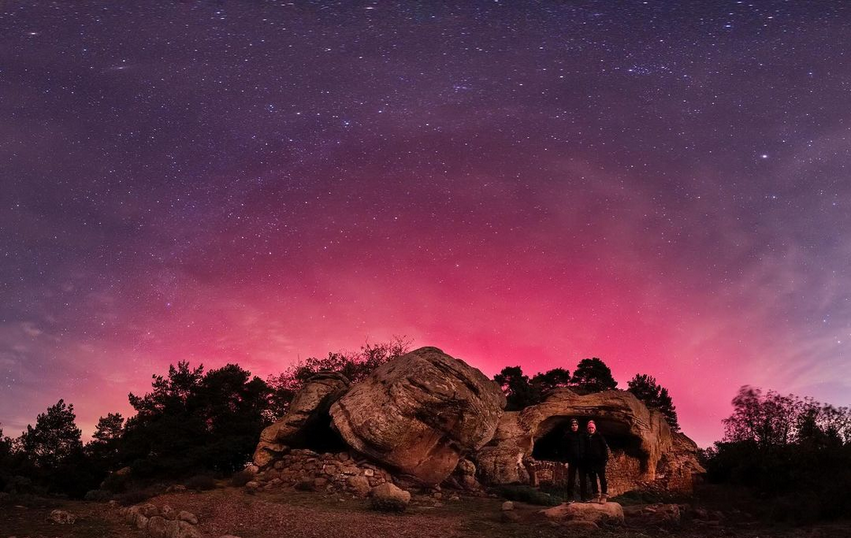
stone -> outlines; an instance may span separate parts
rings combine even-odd
[[[140,513],[136,513],[135,518],[135,524],[138,529],[143,530],[147,527],[148,518]]]
[[[245,488],[248,489],[258,489],[260,486],[259,482],[255,481],[249,481],[249,482],[245,484]]]
[[[56,509],[51,511],[48,519],[54,523],[63,524],[74,524],[76,520],[76,515],[66,511]]]
[[[580,520],[569,520],[561,522],[562,526],[563,526],[574,531],[587,532],[592,532],[596,531],[600,529],[599,525],[592,521]]]
[[[261,468],[269,465],[288,451],[290,447],[298,447],[306,445],[311,429],[327,419],[329,406],[344,394],[349,388],[349,380],[343,375],[332,372],[323,372],[312,377],[294,397],[285,416],[279,421],[264,429],[253,457],[254,464]],[[313,452],[295,448],[292,453],[298,455],[318,456]]]
[[[502,512],[503,511],[511,511],[515,509],[514,503],[511,501],[504,501],[501,507]]]
[[[177,515],[177,511],[170,506],[166,504],[161,508],[160,513],[165,519],[171,520],[176,519]]]
[[[625,515],[631,523],[635,523],[641,525],[668,526],[677,525],[681,522],[681,511],[679,505],[673,504],[655,504],[651,505],[636,505],[623,508]]]
[[[348,478],[347,483],[348,488],[359,497],[366,497],[370,492],[370,485],[368,479],[363,476],[352,476]]]
[[[138,512],[146,517],[150,517],[160,515],[160,511],[154,504],[150,503],[146,503],[144,504],[138,505]]]
[[[151,538],[171,538],[171,535],[177,527],[176,523],[161,516],[154,516],[149,519],[146,529]]]
[[[177,528],[170,537],[173,538],[203,538],[202,534],[195,526],[188,522],[184,521],[176,521]]]
[[[535,443],[557,428],[565,427],[569,418],[595,419],[599,431],[606,437],[618,436],[621,440],[617,445],[629,447],[613,453],[608,466],[621,465],[616,472],[610,472],[609,494],[613,496],[652,484],[668,491],[691,491],[694,476],[705,471],[698,462],[696,445],[683,434],[671,430],[661,413],[649,409],[630,392],[616,390],[580,395],[565,387],[552,391],[542,403],[517,411],[504,413],[490,442],[474,455],[479,481],[490,485],[534,482],[529,468]]]
[[[371,507],[376,510],[382,511],[399,512],[404,511],[407,507],[411,500],[411,493],[402,489],[389,482],[380,485],[372,489],[370,493],[371,499]]]
[[[511,523],[517,522],[521,520],[520,514],[514,511],[502,511],[500,518],[502,522]]]
[[[581,521],[592,522],[596,524],[603,522],[613,524],[624,524],[624,512],[622,506],[618,503],[612,502],[608,502],[603,504],[593,503],[565,503],[539,512],[549,520],[561,523],[565,521]]]
[[[180,511],[177,516],[178,520],[187,522],[194,525],[198,525],[198,520],[195,515],[187,511]]]
[[[411,477],[423,485],[435,485],[447,478],[465,453],[477,450],[490,440],[494,433],[506,402],[504,395],[498,386],[481,372],[433,347],[424,347],[385,363],[364,380],[354,386],[330,407],[333,426],[351,447],[381,464]]]

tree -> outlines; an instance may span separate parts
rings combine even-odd
[[[381,365],[408,352],[412,342],[404,337],[394,336],[389,342],[377,344],[364,344],[359,351],[351,353],[337,352],[329,353],[327,357],[321,358],[310,357],[303,362],[292,366],[283,373],[268,377],[266,381],[272,391],[270,397],[270,415],[277,418],[285,414],[294,396],[308,380],[320,372],[338,372],[354,383],[360,382]]]
[[[120,413],[108,413],[107,417],[100,417],[93,435],[94,440],[106,444],[116,442],[120,437],[123,432],[124,419]]]
[[[506,409],[510,411],[519,410],[540,401],[540,394],[536,387],[531,385],[529,377],[524,375],[520,366],[506,367],[498,374],[494,375],[494,380],[501,388],[505,394],[507,399],[507,405]]]
[[[571,381],[573,385],[588,392],[599,392],[607,390],[613,390],[617,388],[617,382],[615,381],[609,368],[601,359],[595,357],[581,360],[575,370]]]
[[[106,417],[100,417],[93,435],[93,440],[86,446],[86,450],[93,464],[103,471],[112,470],[117,464],[119,453],[121,438],[124,432],[124,419],[120,413],[108,413]]]
[[[72,404],[67,405],[61,398],[57,404],[48,408],[47,412],[38,415],[35,427],[28,425],[27,430],[21,437],[21,445],[26,454],[36,466],[44,469],[55,468],[60,464],[82,449],[81,431],[75,424],[75,416]]]
[[[531,379],[531,383],[543,396],[543,394],[556,388],[569,387],[571,379],[569,371],[563,368],[555,368],[543,373],[538,373]]]
[[[799,417],[803,407],[801,400],[793,395],[784,396],[770,390],[764,394],[761,389],[743,385],[732,401],[734,408],[733,414],[723,421],[725,428],[725,441],[732,442],[751,441],[763,448],[788,444],[793,441],[796,430],[796,425],[800,423]]]
[[[658,410],[664,415],[666,420],[673,431],[680,431],[676,409],[669,394],[667,389],[660,386],[654,377],[644,374],[636,374],[628,383],[628,391],[632,393],[648,407]]]

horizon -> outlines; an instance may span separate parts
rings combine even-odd
[[[851,199],[848,90],[851,5],[813,5],[775,0],[688,5],[672,0],[618,3],[585,0],[514,5],[479,0],[452,6],[413,3],[319,4],[148,3],[130,6],[97,0],[76,4],[0,3],[0,208],[0,422],[9,436],[62,398],[75,406],[79,424],[89,435],[100,415],[129,409],[127,394],[149,391],[151,377],[183,359],[212,369],[232,361],[264,379],[298,360],[406,334],[416,346],[433,345],[481,370],[490,378],[504,366],[520,365],[528,375],[600,356],[623,388],[634,373],[650,374],[671,393],[684,433],[704,447],[721,438],[732,399],[742,384],[851,406],[851,239]]]

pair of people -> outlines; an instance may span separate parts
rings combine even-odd
[[[568,465],[567,490],[568,502],[573,502],[573,495],[577,473],[580,481],[579,489],[581,502],[586,502],[590,500],[587,494],[587,480],[591,482],[591,493],[595,502],[605,503],[607,499],[606,465],[608,460],[609,451],[608,446],[603,436],[597,430],[595,422],[591,419],[586,423],[586,432],[581,432],[578,420],[574,418],[570,420],[570,428],[566,431],[563,443],[565,459]]]

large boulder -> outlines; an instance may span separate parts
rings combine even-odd
[[[424,347],[397,358],[383,365],[330,406],[332,424],[348,444],[359,452],[424,484],[435,485],[447,478],[465,453],[477,450],[490,440],[494,433],[506,402],[499,387],[478,370],[434,347]]]
[[[606,437],[613,452],[609,462],[609,494],[615,495],[653,483],[665,489],[682,491],[691,489],[693,475],[704,471],[697,461],[697,446],[683,434],[672,432],[661,413],[649,409],[631,393],[617,390],[581,395],[567,389],[556,389],[541,403],[516,412],[508,412],[503,415],[491,442],[474,455],[481,482],[489,484],[531,483],[530,473],[534,471],[533,451],[537,443],[558,428],[565,428],[569,418],[594,419],[600,432]]]
[[[345,376],[332,372],[323,372],[312,377],[294,397],[286,414],[281,420],[264,429],[261,434],[260,441],[254,455],[254,464],[262,468],[273,462],[291,447],[301,447],[307,444],[312,431],[328,426],[328,412],[331,405],[349,389],[350,383]]]
[[[571,521],[577,521],[590,522],[596,524],[602,523],[615,524],[624,524],[624,513],[623,508],[620,504],[612,502],[608,502],[603,504],[591,503],[579,503],[563,504],[541,511],[541,514],[545,516],[548,520],[560,523]]]

